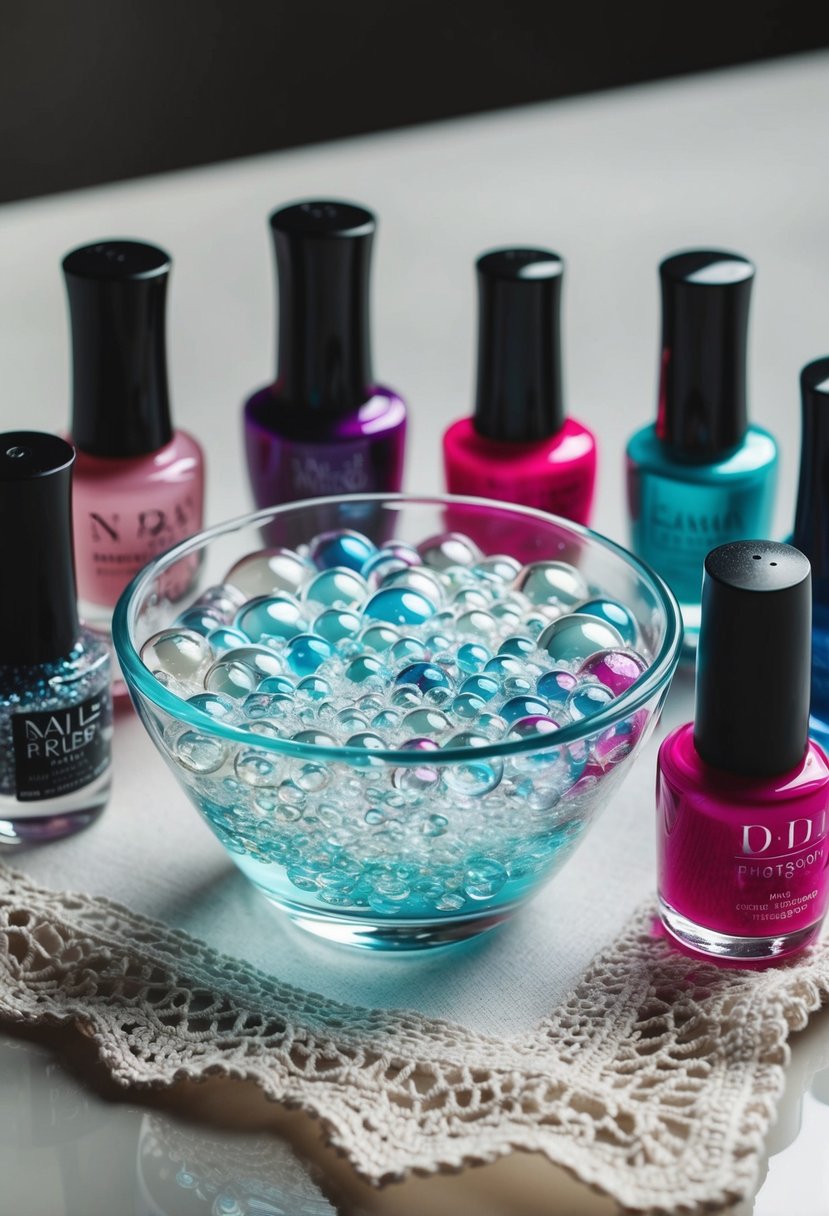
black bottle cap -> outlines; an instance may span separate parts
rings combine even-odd
[[[681,458],[700,463],[712,462],[742,443],[747,427],[746,382],[747,329],[754,265],[740,254],[714,250],[691,250],[674,255],[661,262],[662,326],[657,434]]]
[[[72,440],[82,452],[101,457],[136,457],[158,450],[172,439],[167,377],[165,331],[166,290],[171,264],[169,254],[154,246],[130,240],[107,240],[73,250],[62,260],[70,310],[73,374]]]
[[[71,471],[75,456],[72,446],[54,435],[19,430],[0,435],[0,561],[6,583],[4,596],[0,597],[0,666],[38,665],[69,655],[79,636],[72,540]]]
[[[477,383],[473,423],[479,434],[497,441],[532,442],[551,436],[561,429],[564,422],[560,320],[563,261],[558,254],[542,249],[519,248],[494,250],[477,259],[479,311]]]
[[[793,546],[766,541],[739,541],[720,546],[707,555],[704,566],[700,635],[697,662],[694,743],[702,760],[720,770],[751,777],[763,777],[784,773],[801,763],[808,744],[811,656],[811,577],[809,560]]]
[[[279,400],[291,406],[334,415],[349,412],[363,404],[372,393],[369,310],[369,274],[376,217],[368,210],[352,203],[332,201],[305,201],[274,211],[269,218],[275,248],[278,291],[278,365],[276,390]]]
[[[814,599],[821,604],[829,603],[829,356],[807,364],[802,370],[800,378],[802,409],[802,431],[800,469],[793,542],[809,558],[812,568]]]

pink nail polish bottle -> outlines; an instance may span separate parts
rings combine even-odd
[[[173,430],[170,415],[165,346],[165,303],[171,259],[162,249],[136,241],[109,240],[72,250],[63,261],[71,324],[73,383],[71,438],[77,450],[73,487],[74,540],[80,609],[84,622],[108,636],[112,610],[126,584],[150,559],[201,528],[203,519],[204,461],[201,446],[186,432]],[[172,597],[186,592],[195,570],[184,562],[174,573],[181,585],[168,588]]]
[[[446,485],[450,493],[475,495],[542,509],[587,525],[592,507],[596,470],[596,441],[591,431],[574,419],[565,417],[563,404],[560,320],[563,261],[558,255],[545,249],[495,249],[477,260],[479,304],[477,387],[473,417],[454,422],[444,434],[443,445]]]
[[[764,541],[738,541],[715,548],[705,559],[694,722],[675,729],[661,744],[656,775],[659,909],[665,929],[686,949],[717,959],[750,964],[784,958],[810,944],[818,935],[829,901],[829,762],[821,748],[808,738],[811,648],[811,571],[807,557],[791,546]]]

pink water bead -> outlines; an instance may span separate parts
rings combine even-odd
[[[629,650],[611,650],[599,651],[588,657],[578,669],[578,676],[591,676],[597,679],[617,696],[624,692],[634,684],[646,670],[647,664],[636,652]]]

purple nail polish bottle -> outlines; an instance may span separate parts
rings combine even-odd
[[[406,404],[396,392],[372,381],[369,316],[369,270],[376,219],[367,209],[347,202],[307,201],[277,210],[269,216],[276,257],[278,296],[277,381],[251,395],[244,408],[246,454],[253,495],[257,507],[319,496],[397,491],[401,488],[406,422]]]

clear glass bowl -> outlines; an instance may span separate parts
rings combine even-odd
[[[140,719],[187,794],[244,874],[298,925],[335,942],[378,949],[417,949],[458,942],[500,924],[559,870],[616,790],[656,722],[679,657],[682,633],[678,605],[664,581],[623,548],[584,528],[541,512],[482,500],[447,496],[375,495],[317,499],[260,511],[199,533],[151,562],[125,590],[115,612],[113,634],[118,656]],[[168,625],[243,556],[264,547],[300,545],[324,531],[355,528],[381,546],[392,538],[413,544],[449,530],[474,538],[485,555],[508,554],[519,561],[562,560],[578,568],[589,586],[627,605],[635,615],[648,670],[629,688],[598,713],[548,734],[471,747],[447,746],[425,754],[401,748],[368,752],[355,746],[323,746],[261,735],[245,724],[216,721],[160,683],[138,657],[145,640]],[[193,741],[209,762],[192,764]],[[173,599],[183,584],[189,586],[185,599]]]

